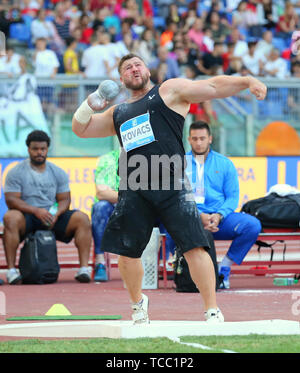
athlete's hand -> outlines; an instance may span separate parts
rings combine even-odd
[[[101,111],[106,108],[109,103],[107,100],[100,95],[98,89],[97,90],[88,96],[87,101],[89,106],[95,111]]]
[[[259,100],[263,100],[266,96],[267,92],[267,88],[266,85],[257,79],[250,77],[249,89],[252,94]]]
[[[55,221],[55,217],[51,214],[50,213],[47,209],[41,208],[37,208],[34,214],[45,226],[52,226],[52,223],[53,225]]]
[[[213,233],[217,232],[219,229],[215,222],[212,218],[212,216],[211,214],[201,213],[200,217],[203,224],[204,229],[211,231]]]

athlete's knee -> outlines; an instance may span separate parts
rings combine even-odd
[[[81,211],[75,211],[71,217],[70,221],[71,225],[77,228],[91,229],[91,223],[88,215],[85,213]]]
[[[256,217],[249,215],[247,217],[247,223],[245,229],[246,234],[256,236],[258,236],[262,229],[262,227],[261,223]]]
[[[25,219],[23,214],[20,211],[16,210],[8,210],[5,214],[3,218],[4,227],[7,229],[11,230],[12,229],[18,229],[22,223]]]

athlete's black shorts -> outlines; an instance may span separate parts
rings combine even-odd
[[[76,210],[67,210],[67,211],[60,215],[57,220],[52,230],[54,233],[57,240],[65,243],[69,243],[72,240],[73,236],[66,236],[66,229],[70,219],[72,215]],[[46,230],[47,228],[35,215],[29,214],[24,214],[24,215],[26,222],[26,228],[24,237],[22,237],[22,241],[24,239],[26,235],[32,232],[34,232],[38,230]]]
[[[181,190],[141,190],[135,191],[129,190],[123,191],[119,191],[119,197],[118,202],[110,218],[103,236],[101,250],[128,257],[139,258],[142,254],[150,239],[152,231],[157,219],[159,219],[173,239],[176,245],[183,253],[197,247],[203,247],[208,250],[210,246],[203,227],[198,209],[193,197],[192,192],[185,188]]]

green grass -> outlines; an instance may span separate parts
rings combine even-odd
[[[31,339],[0,342],[0,353],[196,353],[219,352],[224,349],[242,353],[300,353],[300,336],[296,335],[276,336],[248,335],[250,336],[222,336],[199,337],[187,336],[181,338],[181,342],[197,343],[214,348],[209,351],[173,342],[167,338],[150,338],[128,339],[111,339],[107,338],[87,339],[81,339],[73,340],[69,339],[57,340]]]

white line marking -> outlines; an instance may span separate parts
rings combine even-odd
[[[224,353],[237,353],[237,352],[230,350],[224,349],[212,348],[208,346],[197,343],[181,342],[180,338],[178,337],[167,337],[172,341],[181,344],[181,345],[185,345],[193,347],[202,349],[203,350],[220,351]]]

